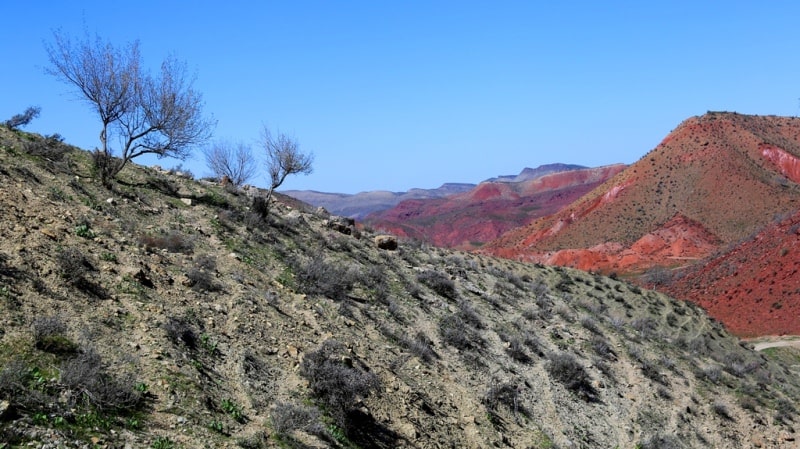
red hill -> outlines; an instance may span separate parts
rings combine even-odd
[[[402,236],[413,237],[436,245],[464,249],[476,248],[510,230],[529,223],[537,218],[557,211],[623,170],[626,166],[618,164],[598,168],[569,170],[550,174],[519,182],[502,182],[492,181],[481,183],[470,191],[437,199],[404,201],[391,209],[371,214],[363,220],[365,224]]]
[[[722,245],[740,241],[765,226],[777,215],[796,210],[800,204],[800,161],[800,119],[791,117],[751,116],[732,113],[710,113],[684,121],[655,148],[636,163],[562,210],[507,233],[484,247],[482,251],[506,257],[568,265],[588,270],[634,272],[658,265],[671,267],[688,264],[711,253]]]

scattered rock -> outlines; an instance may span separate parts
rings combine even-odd
[[[9,414],[9,410],[11,409],[10,404],[10,402],[6,400],[2,400],[1,402],[0,400],[0,420],[4,419],[7,414]]]
[[[180,201],[186,205],[189,206],[191,206],[193,202],[192,203],[192,199],[188,198],[181,198]]]
[[[39,231],[46,236],[54,240],[58,240],[58,236],[57,233],[53,230],[49,228],[43,228]]]

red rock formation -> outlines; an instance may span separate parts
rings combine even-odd
[[[484,182],[467,192],[440,199],[404,201],[391,209],[369,215],[363,222],[368,225],[401,236],[412,237],[438,245],[463,249],[471,249],[496,238],[504,232],[526,224],[539,217],[555,212],[624,169],[625,165],[618,164],[597,168],[572,170],[550,174],[522,182]]]

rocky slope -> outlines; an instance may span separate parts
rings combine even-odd
[[[800,151],[800,119],[792,117],[752,116],[730,113],[710,113],[684,121],[653,150],[621,173],[561,211],[524,227],[509,232],[483,249],[485,253],[526,260],[566,264],[584,269],[627,272],[643,270],[655,266],[678,267],[709,255],[720,246],[739,241],[768,224],[775,216],[797,210],[800,205],[800,187],[797,183]]]
[[[620,172],[626,167],[621,164],[592,168],[552,164],[536,170],[527,169],[516,177],[484,182],[469,191],[437,199],[405,201],[390,209],[373,213],[364,218],[364,223],[375,228],[401,236],[410,237],[441,246],[467,250],[476,248],[508,231],[529,223],[537,218],[554,213]]]
[[[293,203],[275,202],[266,218],[250,208],[259,191],[239,192],[131,164],[111,191],[92,180],[89,154],[48,138],[0,129],[0,420],[0,447],[106,448],[298,447],[375,448],[513,447],[796,448],[796,405],[800,396],[796,366],[749,349],[696,307],[615,279],[564,268],[536,266],[401,241],[397,249],[378,249],[371,234],[358,232],[347,222]]]

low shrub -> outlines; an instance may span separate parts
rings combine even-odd
[[[420,331],[416,333],[413,337],[407,337],[402,340],[403,345],[412,353],[425,363],[429,363],[438,358],[438,354],[433,350],[433,341]]]
[[[417,276],[417,280],[441,296],[450,299],[456,299],[458,295],[456,290],[455,283],[446,275],[434,270],[426,270],[421,272]]]
[[[91,349],[86,349],[81,354],[66,361],[62,365],[60,371],[61,382],[69,391],[67,403],[73,407],[83,404],[88,404],[92,409],[103,412],[125,412],[135,410],[143,401],[143,394],[135,387],[135,383],[123,382],[109,375],[106,371],[99,354]]]
[[[561,383],[568,389],[575,393],[581,398],[590,402],[597,400],[597,393],[591,382],[591,378],[584,368],[576,359],[573,355],[566,353],[553,353],[549,355],[550,362],[547,366],[547,371],[553,378]]]
[[[61,277],[70,284],[77,287],[81,287],[87,282],[85,277],[92,267],[86,256],[77,248],[73,247],[69,247],[58,253],[56,259]]]
[[[295,283],[300,292],[310,295],[318,295],[327,297],[336,300],[340,300],[345,299],[355,283],[354,275],[349,269],[333,262],[329,262],[321,258],[313,258],[307,262],[295,261],[291,263],[295,272]]]
[[[358,399],[365,397],[380,387],[380,380],[375,374],[356,367],[357,361],[353,360],[348,354],[345,346],[338,341],[329,339],[323,342],[319,349],[308,353],[303,359],[300,368],[300,374],[309,381],[309,386],[313,395],[330,416],[335,424],[346,432],[354,426],[349,417],[354,410]]]
[[[67,327],[63,320],[58,316],[47,316],[36,318],[33,323],[34,342],[37,349],[56,354],[68,354],[76,352],[78,348],[66,335]]]
[[[522,403],[521,393],[521,389],[518,385],[507,382],[502,383],[497,383],[489,389],[482,399],[482,402],[486,408],[492,423],[496,425],[500,422],[500,418],[498,414],[500,407],[504,407],[510,411],[516,419],[519,414],[528,415],[528,412]]]
[[[183,345],[192,350],[196,349],[198,347],[199,337],[191,325],[181,318],[169,317],[163,326],[169,339],[176,345]]]
[[[460,314],[456,313],[442,318],[439,324],[439,331],[442,338],[445,343],[459,350],[476,350],[482,348],[485,344],[485,342],[476,329],[470,326],[464,320]]]
[[[278,402],[272,408],[270,414],[270,423],[275,434],[279,440],[294,440],[292,433],[298,430],[314,435],[319,435],[324,434],[325,430],[324,425],[322,424],[319,410],[314,407],[305,406],[282,402]]]

